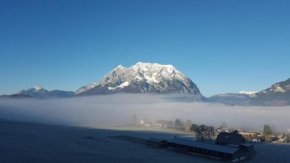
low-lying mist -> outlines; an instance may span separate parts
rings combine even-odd
[[[290,113],[290,107],[259,107],[225,106],[214,104],[191,102],[181,102],[173,101],[171,95],[131,94],[114,94],[116,95],[95,96],[60,99],[16,99],[0,100],[0,119],[11,121],[48,124],[70,125],[99,126],[121,126],[130,123],[133,115],[137,116],[138,120],[143,119],[147,119],[153,122],[160,119],[173,121],[178,118],[184,121],[188,118],[193,123],[211,125],[217,127],[224,121],[229,127],[233,127],[237,129],[246,129],[250,130],[259,129],[261,130],[264,124],[268,124],[276,126],[276,128],[285,130],[290,128],[290,123],[289,119]]]

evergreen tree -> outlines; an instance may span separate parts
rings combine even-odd
[[[192,124],[190,128],[190,131],[196,132],[196,130],[198,127],[198,125],[194,124]]]
[[[266,136],[273,134],[273,132],[270,126],[268,125],[264,125],[263,135]]]
[[[176,119],[175,122],[175,126],[176,128],[180,128],[184,126],[183,125],[180,119]]]
[[[270,126],[268,125],[264,125],[263,136],[265,137],[265,141],[272,141],[269,139],[269,135],[273,134],[273,132]]]

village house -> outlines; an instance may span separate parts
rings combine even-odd
[[[261,143],[262,142],[262,138],[260,137],[256,137],[252,138],[252,141],[250,142],[255,143]]]
[[[216,130],[218,132],[216,133],[225,132],[229,132],[229,129],[225,128],[220,128]]]
[[[246,157],[250,156],[254,151],[254,146],[251,144],[246,142],[246,140],[242,135],[237,132],[239,131],[235,131],[232,133],[221,132],[217,137],[216,140],[216,144],[224,145],[234,147],[240,148],[241,149],[245,151]]]
[[[172,128],[173,126],[173,122],[172,121],[164,120],[157,120],[155,123],[155,125],[159,127],[160,128]]]
[[[148,121],[147,119],[143,119],[141,120],[140,121],[140,126],[142,126],[149,127],[153,125],[152,122]]]
[[[278,141],[279,139],[276,135],[272,134],[274,135],[269,135],[266,137],[266,141],[271,142]]]
[[[216,143],[222,145],[226,145],[230,144],[235,145],[239,145],[245,143],[246,143],[246,139],[240,134],[239,135],[237,131],[233,132],[235,133],[231,133],[223,132],[219,133],[219,134],[216,139]]]
[[[287,143],[286,136],[285,134],[279,134],[278,136],[277,134],[278,142],[283,143]]]
[[[240,134],[247,140],[245,141],[251,142],[253,138],[254,138],[258,135],[256,133],[250,132],[239,132],[239,134]]]

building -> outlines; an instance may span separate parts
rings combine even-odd
[[[223,132],[219,133],[219,134],[216,139],[216,144],[225,145],[231,144],[234,145],[239,145],[245,143],[246,143],[246,139],[240,134],[239,135],[237,131],[233,132],[235,133],[231,133]]]
[[[280,139],[275,135],[268,135],[267,137],[266,135],[266,139],[269,143],[270,142],[278,141]]]
[[[258,135],[256,133],[248,132],[242,132],[238,133],[241,134],[246,140],[247,141],[251,142],[253,138],[254,138]]]
[[[207,143],[203,143],[195,141],[183,139],[174,138],[170,140],[169,139],[167,144],[168,148],[168,149],[175,150],[178,152],[192,154],[196,154],[215,158],[229,160],[233,162],[234,162],[246,159],[246,155],[245,151],[239,148],[221,145]]]
[[[219,133],[219,134],[216,139],[215,143],[221,145],[229,146],[234,147],[241,149],[245,152],[245,157],[248,157],[253,154],[254,150],[254,148],[253,144],[247,143],[245,138],[240,134],[239,135],[238,131],[234,131],[233,133],[229,133],[223,132]]]
[[[153,125],[151,122],[145,119],[141,119],[143,120],[140,120],[140,126],[142,126],[149,127]]]
[[[279,134],[278,136],[277,134],[278,142],[283,143],[287,143],[286,136],[285,134]]]
[[[218,128],[217,131],[217,133],[224,132],[230,132],[230,130],[226,128]]]
[[[221,132],[217,137],[215,144],[208,143],[204,143],[196,141],[185,139],[174,138],[167,141],[167,145],[168,149],[174,150],[178,152],[183,153],[196,154],[206,156],[213,158],[223,159],[228,160],[235,162],[243,160],[247,158],[253,154],[254,150],[254,148],[252,144],[246,142],[245,138],[240,134],[236,131],[232,133]]]
[[[255,137],[252,139],[252,143],[261,143],[262,141],[263,140],[259,137]]]
[[[157,120],[155,123],[155,125],[161,128],[172,128],[173,126],[173,122],[172,121],[162,120]]]

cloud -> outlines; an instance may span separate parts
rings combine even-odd
[[[42,100],[36,99],[0,100],[0,119],[25,122],[36,123],[93,126],[119,126],[130,123],[132,116],[136,115],[138,119],[147,119],[153,122],[159,119],[174,120],[177,118],[184,120],[189,119],[194,123],[211,125],[218,127],[222,122],[226,122],[228,126],[243,129],[261,129],[264,124],[271,124],[281,129],[286,129],[290,128],[290,123],[289,119],[290,111],[290,107],[243,107],[223,106],[214,104],[187,102],[179,102],[171,100],[174,96],[170,95],[129,94],[114,94],[116,95],[97,96],[81,97],[77,98],[55,99]]]

